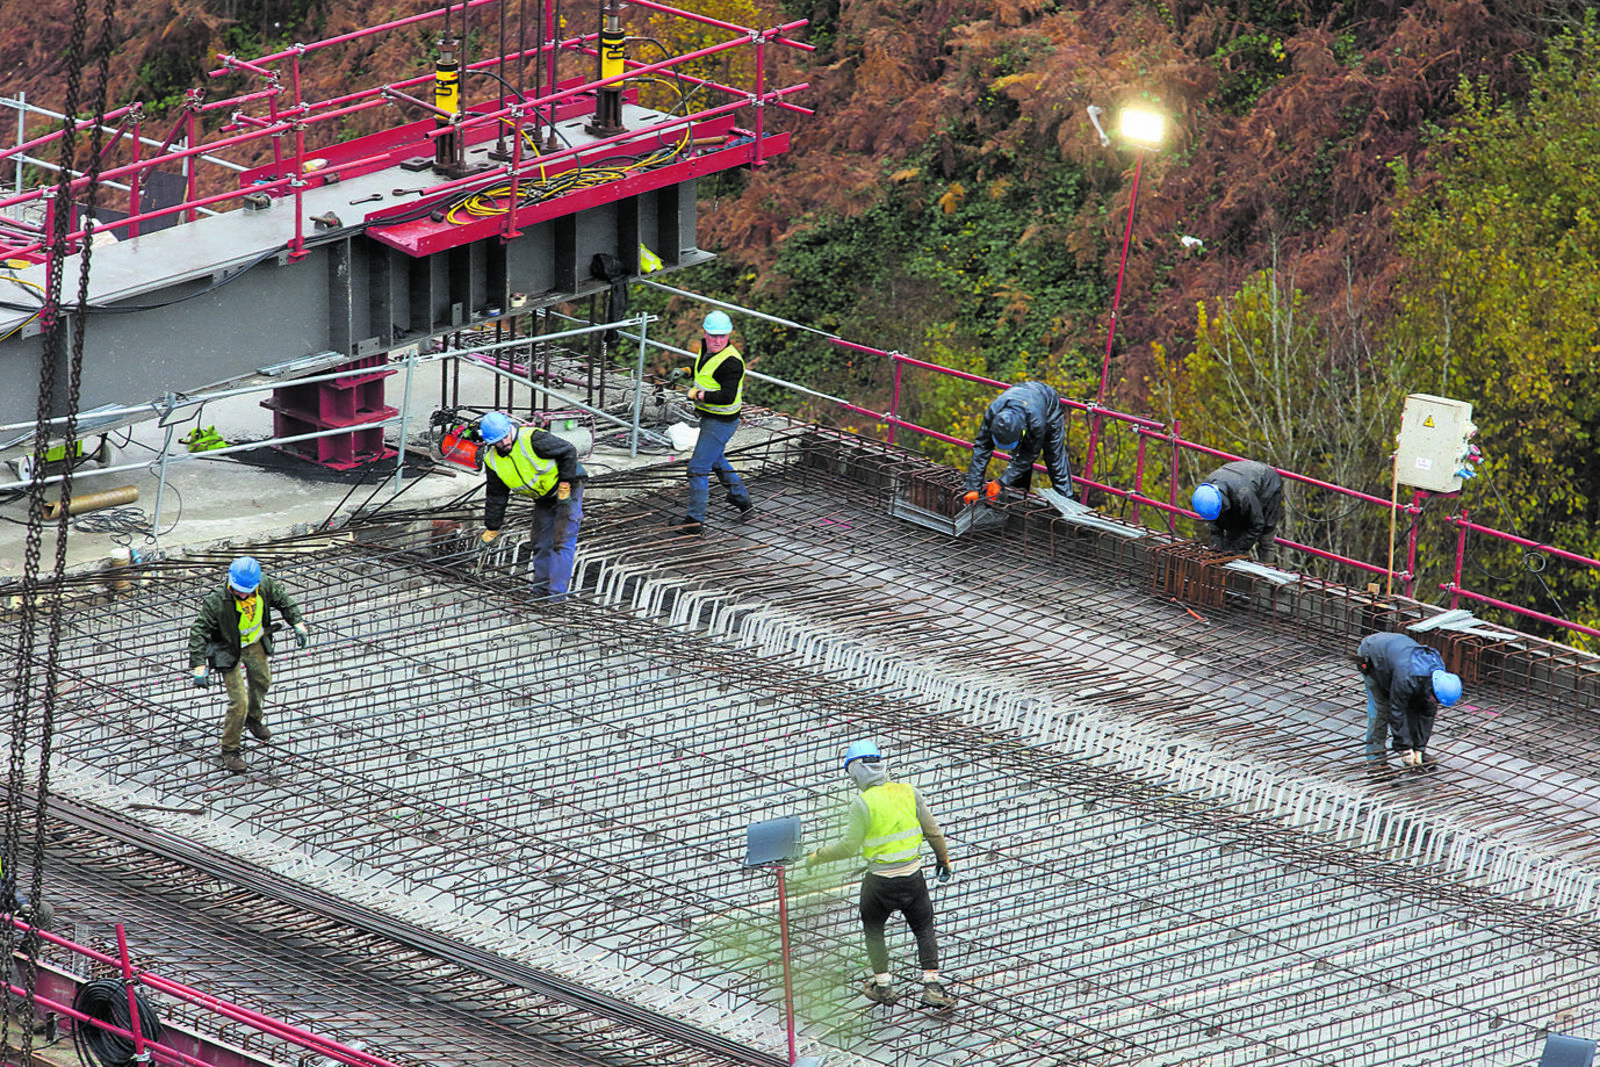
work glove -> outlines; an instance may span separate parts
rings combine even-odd
[[[998,480],[992,480],[987,483],[985,487],[985,493],[988,500],[992,501],[997,499],[1000,495],[1002,486]]]
[[[559,481],[557,488],[557,499],[560,501],[566,501],[570,498],[571,492],[571,486],[569,482],[565,481]]]
[[[303,622],[292,625],[295,635],[297,649],[303,650],[309,645],[309,637],[307,628]]]
[[[808,871],[815,866],[818,862],[816,850],[806,854],[805,861],[805,867]]]
[[[481,536],[482,543],[486,545],[492,543],[498,537],[500,532],[497,530],[484,530]]]
[[[211,682],[209,670],[206,666],[201,666],[193,668],[193,682],[196,687],[204,689],[210,686]]]
[[[963,497],[963,501],[965,505],[970,506],[975,505],[978,501],[980,497],[980,493],[976,489],[965,493]]]
[[[952,870],[950,866],[947,862],[936,862],[935,869],[935,879],[937,883],[942,884],[948,882],[952,876]]]

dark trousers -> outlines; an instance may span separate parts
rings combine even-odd
[[[905,918],[917,943],[920,964],[923,970],[937,970],[939,965],[937,946],[933,923],[933,911],[926,882],[922,872],[896,877],[884,877],[869,873],[864,876],[860,890],[859,907],[870,963],[874,973],[888,973],[888,952],[885,940],[885,925],[890,915],[898,910]]]

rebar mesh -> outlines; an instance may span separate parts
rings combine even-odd
[[[448,528],[377,530],[260,553],[269,570],[298,593],[318,639],[311,652],[278,656],[268,717],[277,737],[248,754],[258,774],[229,779],[215,767],[216,700],[188,689],[181,646],[199,596],[220,577],[221,561],[152,573],[134,593],[67,616],[58,754],[442,907],[515,930],[564,966],[589,953],[677,1011],[775,1049],[779,975],[772,881],[739,867],[746,823],[798,813],[818,841],[849,799],[836,754],[854,736],[878,737],[897,771],[922,787],[951,837],[959,879],[935,894],[948,983],[963,1003],[950,1018],[869,1008],[853,990],[865,967],[848,867],[790,876],[805,1041],[888,1064],[1534,1064],[1544,1031],[1593,1027],[1600,979],[1593,768],[1600,744],[1582,711],[1548,709],[1526,692],[1481,681],[1439,724],[1437,774],[1370,783],[1360,772],[1361,686],[1346,657],[1356,637],[1347,616],[1320,618],[1316,596],[1265,613],[1228,596],[1201,611],[1157,592],[1127,539],[1088,534],[1017,505],[1004,528],[954,539],[889,517],[899,472],[921,461],[889,450],[795,433],[742,457],[758,508],[741,524],[730,507],[700,538],[681,536],[682,477],[673,468],[598,479],[589,486],[576,596],[561,606],[526,600],[514,523],[492,557],[473,558]],[[907,937],[890,939],[901,980],[915,980]]]

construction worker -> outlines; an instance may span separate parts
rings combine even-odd
[[[929,1007],[948,1008],[956,1002],[939,981],[939,958],[933,923],[934,915],[919,852],[925,839],[936,857],[935,876],[941,884],[950,878],[952,867],[942,830],[915,786],[890,780],[887,765],[874,741],[864,739],[851,742],[844,755],[844,769],[861,790],[850,804],[844,837],[808,854],[806,867],[861,855],[868,863],[859,894],[859,909],[873,977],[864,983],[863,994],[876,1003],[893,1005],[900,997],[891,983],[884,925],[896,910],[904,916],[915,938],[924,980],[921,1002]]]
[[[1042,454],[1053,488],[1069,499],[1074,498],[1066,438],[1065,415],[1056,390],[1042,383],[1030,381],[1007,388],[988,406],[973,444],[973,452],[967,473],[964,503],[977,504],[981,487],[990,501],[998,498],[1003,487],[1027,492],[1035,463]],[[996,449],[1012,456],[999,478],[984,485],[988,464]]]
[[[491,411],[480,420],[479,435],[490,446],[485,453],[486,493],[484,544],[492,543],[499,535],[511,493],[533,498],[534,591],[537,596],[563,602],[569,589],[582,513],[583,480],[586,476],[573,443],[536,427],[517,428],[505,414]]]
[[[1240,460],[1225,464],[1210,473],[1191,495],[1191,506],[1198,515],[1210,523],[1210,548],[1232,553],[1248,553],[1257,544],[1268,550],[1275,544],[1275,532],[1282,515],[1283,499],[1283,479],[1277,470],[1266,464],[1249,460]]]
[[[692,383],[687,393],[699,417],[699,433],[688,465],[689,495],[688,509],[679,526],[686,534],[701,534],[709,502],[709,476],[714,472],[726,492],[726,500],[744,519],[754,507],[747,489],[725,457],[725,450],[739,424],[746,364],[740,351],[731,343],[732,321],[724,311],[714,310],[704,318],[701,351],[694,365]]]
[[[0,864],[0,914],[11,915],[38,928],[47,929],[52,926],[54,915],[54,908],[44,901],[37,901],[37,907],[15,882],[14,877],[5,877],[3,864]]]
[[[206,595],[189,633],[189,662],[196,687],[207,688],[220,673],[229,699],[221,740],[222,765],[233,773],[245,773],[249,769],[239,750],[244,729],[264,743],[273,735],[263,719],[263,702],[272,681],[268,660],[273,651],[273,629],[269,615],[275,610],[290,623],[299,649],[307,648],[309,636],[302,614],[293,598],[281,584],[263,574],[258,561],[245,555],[230,563],[225,586]]]
[[[1386,771],[1385,738],[1392,733],[1392,744],[1404,767],[1432,767],[1437,762],[1426,751],[1439,706],[1454,706],[1463,694],[1461,677],[1446,670],[1439,653],[1400,633],[1377,633],[1361,640],[1355,657],[1368,694],[1365,753],[1369,774]]]

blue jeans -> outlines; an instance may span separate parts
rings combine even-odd
[[[696,522],[704,522],[709,500],[709,475],[714,472],[727,493],[730,502],[749,502],[749,496],[739,476],[724,457],[725,450],[738,425],[738,420],[702,417],[694,450],[688,464],[689,500],[686,517]]]
[[[547,596],[558,602],[566,598],[574,565],[575,551],[582,514],[582,480],[572,481],[570,498],[563,503],[553,495],[535,501],[533,521],[533,557],[534,591],[539,597]]]
[[[1386,751],[1389,729],[1388,710],[1380,706],[1372,683],[1364,679],[1368,700],[1365,739],[1365,757],[1368,762],[1383,762],[1386,757]]]

